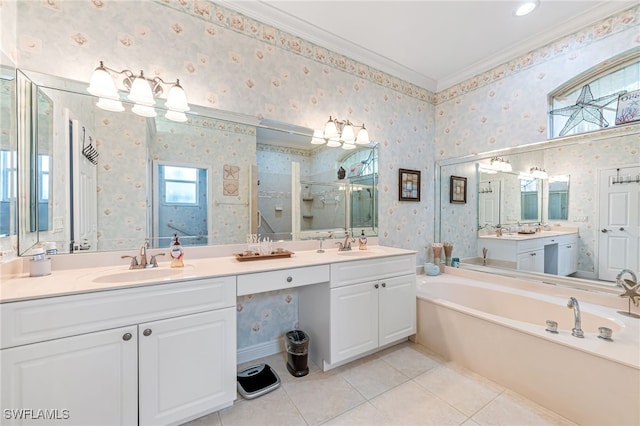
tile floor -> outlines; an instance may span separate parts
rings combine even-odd
[[[253,400],[244,400],[240,395],[233,406],[187,423],[188,426],[221,425],[279,425],[465,425],[573,425],[570,421],[485,378],[444,361],[421,346],[410,342],[406,342],[324,373],[316,365],[310,364],[310,374],[301,378],[295,378],[286,371],[286,354],[282,353],[239,366],[239,370],[254,364],[265,363],[273,367],[281,378],[282,385],[277,390]]]

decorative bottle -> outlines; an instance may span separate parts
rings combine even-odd
[[[170,266],[173,268],[184,267],[184,262],[183,260],[184,256],[184,252],[182,247],[179,241],[177,234],[174,234],[173,241],[170,250],[171,261]]]

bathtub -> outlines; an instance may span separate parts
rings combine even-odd
[[[450,272],[435,277],[419,275],[417,281],[417,342],[447,359],[478,373],[581,425],[640,425],[640,320],[619,314],[628,307],[626,301],[614,296],[495,276],[483,273],[446,268]],[[585,336],[582,340],[571,335],[574,322],[573,310],[566,307],[570,296],[579,299]],[[613,341],[606,341],[597,337],[601,325],[613,329]],[[546,320],[557,320],[559,333],[553,334],[546,331]]]

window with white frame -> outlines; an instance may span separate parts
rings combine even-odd
[[[198,201],[197,192],[198,194],[198,169],[189,167],[167,166],[162,166],[164,174],[162,174],[164,189],[164,198],[163,202],[166,204],[187,205],[196,205]]]

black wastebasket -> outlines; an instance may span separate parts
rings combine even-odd
[[[300,330],[294,330],[286,333],[285,338],[285,345],[287,353],[287,369],[294,377],[301,377],[307,375],[309,371],[308,364],[308,352],[309,338],[307,334]]]

